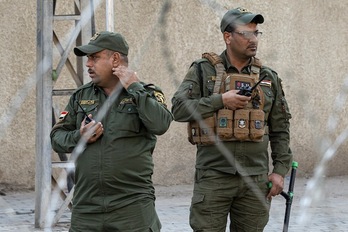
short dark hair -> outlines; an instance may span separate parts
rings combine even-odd
[[[234,32],[236,28],[236,24],[234,23],[232,23],[228,25],[225,30],[227,32]]]
[[[128,56],[124,54],[120,53],[121,57],[125,63],[128,63]]]

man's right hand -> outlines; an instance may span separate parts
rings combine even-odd
[[[240,91],[238,90],[231,90],[222,94],[222,99],[224,106],[231,110],[241,109],[245,107],[251,99],[251,97],[249,97],[237,94]]]
[[[80,129],[80,132],[81,136],[86,136],[87,143],[94,143],[103,133],[103,124],[102,126],[101,122],[96,122],[96,121],[92,119],[92,115],[90,114],[89,113],[88,117],[93,120],[89,123],[87,125],[85,121],[86,119],[86,118],[82,121]]]

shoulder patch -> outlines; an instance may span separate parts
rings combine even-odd
[[[59,117],[59,121],[63,121],[69,113],[68,111],[62,111]]]
[[[162,104],[166,107],[167,107],[166,103],[166,99],[160,87],[159,87],[155,85],[150,83],[151,84],[143,84],[144,88],[146,88],[149,92],[151,96],[155,97],[156,101]]]
[[[266,86],[271,88],[272,87],[272,83],[271,80],[263,80],[262,82],[261,80],[260,86]]]
[[[166,101],[165,97],[163,93],[158,91],[154,91],[154,93],[153,93],[157,101],[166,106]]]

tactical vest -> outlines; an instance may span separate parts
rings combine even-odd
[[[265,115],[263,110],[264,102],[264,95],[260,86],[258,86],[252,91],[251,100],[243,109],[233,110],[226,108],[220,109],[211,117],[198,121],[189,122],[188,127],[188,138],[191,143],[194,144],[210,145],[220,141],[244,141],[261,142],[265,133]],[[232,90],[237,90],[244,87],[253,86],[258,82],[260,74],[261,62],[256,58],[252,58],[250,75],[244,74],[226,73],[221,56],[220,58],[216,53],[205,53],[201,56],[207,59],[215,67],[216,73],[216,77],[214,87],[213,94],[220,94]]]

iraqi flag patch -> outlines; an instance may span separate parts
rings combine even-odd
[[[62,111],[59,117],[60,122],[61,121],[64,120],[66,116],[67,116],[69,112],[67,111]]]
[[[261,81],[260,85],[265,86],[271,87],[272,86],[272,82],[269,80],[265,80]]]

